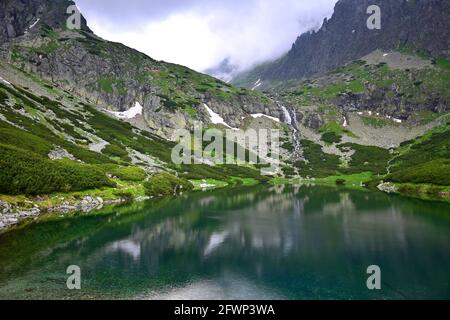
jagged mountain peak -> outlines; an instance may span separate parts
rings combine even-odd
[[[450,0],[419,0],[415,1],[401,0],[339,0],[336,5],[333,16],[329,19],[325,19],[323,25],[318,31],[305,33],[298,37],[291,49],[286,55],[276,61],[262,65],[235,78],[232,83],[249,87],[258,79],[269,81],[282,81],[290,79],[301,79],[315,74],[329,71],[351,61],[358,59],[378,49],[385,50],[392,50],[401,47],[409,47],[414,50],[421,51],[436,57],[440,56],[449,57],[450,53],[450,28],[448,14],[450,7]],[[369,29],[366,24],[369,17],[367,10],[371,5],[377,5],[381,11],[381,29]]]
[[[70,15],[67,9],[71,6],[76,4],[72,1],[64,0],[7,0],[0,2],[0,44],[29,32],[34,32],[39,28],[35,28],[38,24],[42,25],[46,25],[52,28],[64,28]],[[92,32],[87,25],[86,19],[80,15],[81,29],[88,32]]]

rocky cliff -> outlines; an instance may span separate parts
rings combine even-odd
[[[267,113],[268,115],[279,116],[279,111],[275,104],[260,94],[243,89],[239,89],[209,76],[198,73],[185,67],[154,60],[144,54],[120,44],[106,41],[98,37],[90,31],[83,17],[81,30],[68,30],[65,25],[68,17],[67,8],[73,2],[61,0],[45,0],[34,1],[12,0],[1,3],[0,42],[0,58],[27,73],[33,74],[76,96],[84,97],[86,101],[104,109],[112,111],[127,111],[138,103],[143,107],[143,116],[132,120],[133,124],[170,139],[175,128],[191,128],[195,119],[211,125],[211,117],[204,105],[206,103],[213,111],[221,116],[230,127],[241,127],[242,118],[252,113]]]
[[[340,0],[335,7],[334,13],[330,20],[325,19],[322,27],[317,32],[313,31],[302,35],[297,39],[288,53],[277,61],[260,66],[238,77],[232,82],[250,87],[259,79],[269,81],[281,81],[291,79],[301,79],[316,74],[332,70],[344,64],[362,57],[378,49],[385,50],[404,48],[423,52],[436,57],[442,56],[448,58],[450,54],[450,22],[449,18],[450,6],[450,0],[417,0],[413,1],[403,0]],[[368,17],[367,10],[370,5],[378,5],[381,10],[381,29],[370,30],[367,26]]]
[[[67,7],[76,4],[72,1],[63,0],[49,1],[21,0],[5,0],[0,3],[0,44],[17,37],[22,36],[28,32],[35,33],[37,29],[33,28],[37,22],[55,28],[64,29],[68,17],[67,12]],[[85,19],[82,15],[81,18],[81,29],[90,32]]]

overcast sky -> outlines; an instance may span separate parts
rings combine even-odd
[[[76,0],[77,4],[95,33],[108,40],[120,42],[143,52],[155,59],[181,64],[199,71],[203,71],[218,64],[226,58],[230,58],[231,63],[239,66],[241,70],[260,62],[275,58],[288,51],[295,40],[301,33],[320,27],[325,17],[331,16],[336,0],[125,0]]]

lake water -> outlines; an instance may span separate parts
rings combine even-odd
[[[450,299],[450,204],[417,200],[375,192],[319,187],[259,186],[252,188],[239,188],[195,193],[177,198],[165,199],[127,206],[110,208],[96,214],[81,214],[71,217],[48,217],[0,236],[0,298],[66,298],[187,299]],[[381,270],[381,290],[369,291],[366,286],[367,268],[371,265],[378,265]],[[68,291],[66,268],[71,265],[78,265],[81,269],[81,290]]]

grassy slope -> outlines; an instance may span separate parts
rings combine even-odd
[[[450,118],[445,126],[436,128],[425,135],[415,140],[404,143],[395,156],[389,163],[389,173],[384,180],[395,183],[399,192],[404,194],[421,195],[433,198],[439,197],[450,198]]]
[[[338,156],[325,153],[319,145],[307,140],[302,141],[307,162],[298,162],[294,164],[301,176],[315,178],[316,183],[340,183],[359,185],[374,179],[378,181],[384,178],[403,186],[400,192],[407,193],[409,189],[416,189],[416,193],[432,191],[436,194],[440,192],[447,197],[450,183],[449,162],[450,156],[448,152],[450,139],[448,126],[436,129],[413,141],[406,143],[391,155],[388,150],[380,148],[347,143],[341,145],[341,139],[345,135],[355,138],[354,134],[341,126],[342,115],[333,102],[343,94],[382,94],[376,98],[389,102],[393,98],[399,98],[406,104],[420,104],[438,100],[450,102],[448,87],[450,76],[449,60],[424,56],[432,62],[432,66],[421,69],[390,69],[387,64],[370,65],[363,61],[358,61],[338,69],[319,80],[315,79],[298,82],[285,82],[274,90],[280,91],[282,99],[299,108],[315,105],[318,112],[326,122],[319,130],[322,141],[329,145],[334,144],[342,151],[354,150],[355,152],[348,163],[342,162]],[[425,124],[430,122],[443,114],[426,111],[419,111],[412,114],[414,123]],[[387,124],[386,119],[374,115],[362,117],[365,125],[380,128]]]
[[[131,149],[153,158],[161,168],[170,172],[179,172],[180,178],[198,179],[215,178],[225,184],[246,184],[249,180],[259,182],[267,181],[256,169],[229,165],[213,167],[202,165],[175,166],[171,164],[171,150],[174,144],[147,132],[138,130],[129,124],[113,118],[84,103],[79,103],[70,108],[64,103],[41,96],[37,96],[25,89],[10,86],[0,83],[0,149],[1,157],[0,192],[2,200],[24,202],[24,197],[20,195],[52,195],[41,202],[42,206],[58,204],[61,197],[74,200],[86,195],[100,196],[109,199],[121,197],[139,197],[145,194],[143,183],[149,175],[137,164],[132,164],[128,151]],[[49,153],[56,146],[62,147],[78,160],[68,159],[53,161],[48,158]],[[86,132],[110,143],[100,152],[89,151],[88,145],[94,142],[92,137],[84,135]],[[152,188],[147,182],[147,190]],[[13,197],[5,195],[17,195]]]
[[[8,147],[17,147],[46,159],[49,151],[56,145],[63,147],[86,164],[72,163],[67,160],[77,173],[85,166],[97,165],[96,170],[117,176],[122,184],[127,178],[117,174],[120,170],[138,170],[131,163],[126,149],[130,148],[151,156],[163,162],[170,162],[170,143],[147,133],[136,134],[131,125],[112,119],[89,105],[79,103],[77,111],[67,111],[56,101],[34,96],[25,90],[12,88],[0,84],[0,111],[8,121],[24,128],[20,129],[0,120],[1,143]],[[349,81],[319,86],[309,81],[283,93],[285,99],[299,105],[318,104],[323,110],[331,115],[335,112],[329,102],[343,93],[365,93],[370,85],[385,88],[388,96],[394,83],[399,87],[398,91],[410,101],[419,102],[430,97],[442,98],[448,96],[448,63],[437,59],[435,68],[416,71],[392,71],[385,65],[368,66],[359,61],[335,71],[349,76]],[[196,73],[184,67],[155,61],[134,51],[125,62],[132,69],[139,65],[150,63],[158,72],[149,71],[145,68],[136,69],[136,79],[141,82],[151,81],[159,87],[159,94],[167,109],[181,108],[194,117],[198,94],[211,94],[225,101],[232,101],[243,95],[252,95],[264,102],[264,95],[236,88],[210,77]],[[343,149],[348,148],[356,151],[349,163],[344,163],[336,156],[324,153],[317,144],[303,140],[307,162],[293,164],[301,175],[321,178],[325,181],[335,181],[341,178],[350,182],[366,181],[368,174],[375,176],[385,174],[390,156],[386,150],[352,144],[338,145]],[[89,36],[85,39],[62,39],[56,30],[44,30],[43,37],[51,40],[45,46],[37,48],[16,48],[14,58],[19,65],[32,53],[51,54],[75,41],[84,46],[93,54],[113,63],[130,50],[119,44],[113,44]],[[182,177],[193,180],[214,179],[233,184],[233,176],[245,182],[249,178],[253,181],[266,181],[256,170],[235,166],[225,166],[214,168],[202,165],[174,167],[168,169],[178,171]],[[101,153],[88,151],[85,140],[75,129],[78,121],[86,122],[96,135],[110,143]],[[342,135],[353,135],[332,121],[321,127],[322,139],[329,143],[339,143]],[[106,93],[126,93],[126,84],[119,79],[105,77],[97,79],[98,89]],[[67,119],[69,123],[46,118],[34,121],[18,112],[23,109],[32,114],[50,110],[60,119]],[[419,163],[421,171],[429,172],[431,166],[438,176],[442,166],[446,168],[446,162],[439,161],[427,164]],[[403,176],[410,177],[408,181],[421,181],[416,177],[412,177],[398,171],[392,173],[389,179],[393,180]],[[69,142],[62,135],[51,131],[50,126],[60,133],[68,134],[75,139],[75,143]],[[114,181],[105,180],[99,184],[109,189]],[[14,99],[16,103],[14,107],[6,106],[7,99]],[[98,166],[109,163],[107,170]],[[420,115],[426,120],[433,115]],[[67,190],[76,190],[83,187],[71,187]],[[417,154],[431,151],[419,150]],[[66,190],[60,186],[54,190]]]
[[[186,67],[161,61],[157,61],[137,51],[119,43],[109,42],[83,31],[73,31],[53,29],[47,26],[41,26],[40,41],[17,41],[12,49],[11,61],[17,68],[22,69],[26,66],[35,64],[40,55],[47,56],[51,62],[55,56],[72,56],[74,51],[84,52],[89,56],[84,58],[87,61],[96,61],[101,60],[102,66],[112,72],[104,72],[94,77],[80,81],[77,86],[84,86],[87,92],[95,92],[94,96],[109,97],[129,96],[130,88],[143,87],[142,92],[148,92],[150,86],[155,89],[154,93],[161,98],[162,106],[167,111],[180,111],[193,118],[197,118],[197,108],[200,104],[203,95],[239,106],[242,97],[246,97],[256,102],[263,104],[268,102],[267,98],[260,93],[236,87],[207,75],[196,72]],[[84,77],[74,71],[79,69],[74,67],[73,77]],[[66,79],[59,84],[64,87]]]

